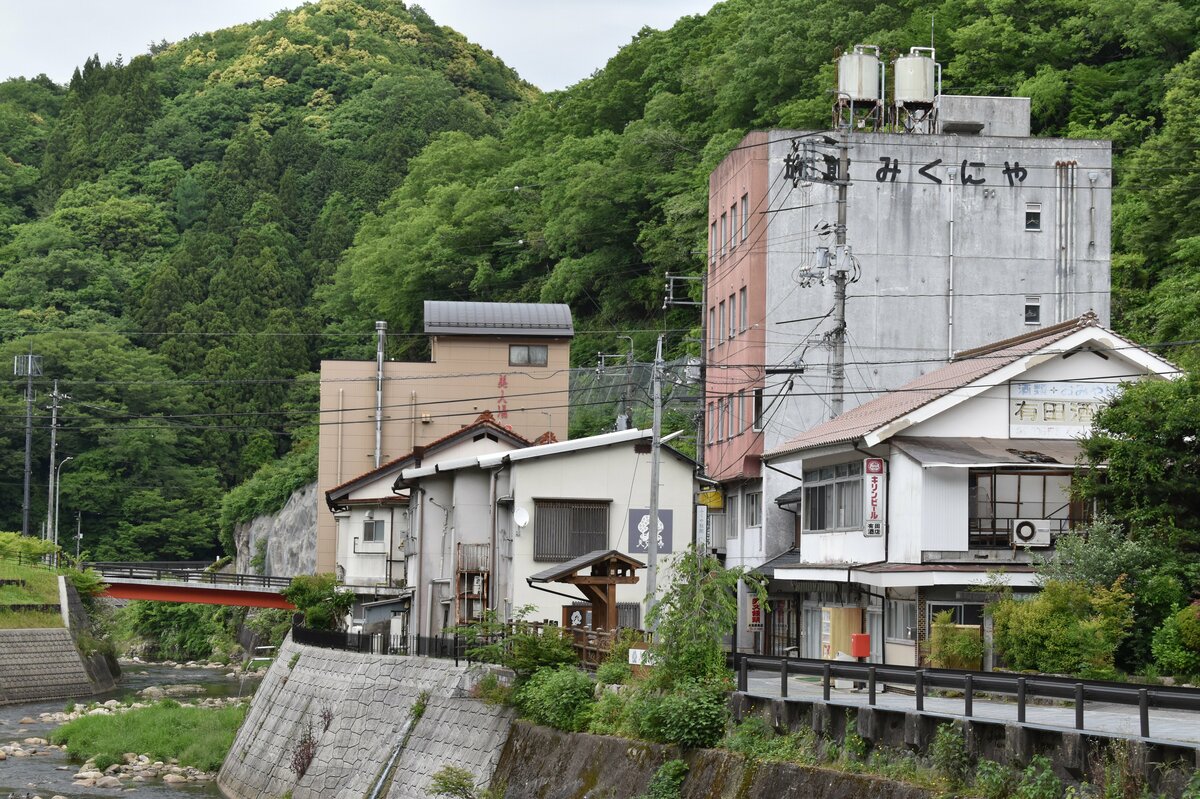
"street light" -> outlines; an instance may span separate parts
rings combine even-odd
[[[58,463],[55,472],[54,526],[53,529],[53,543],[57,548],[58,542],[59,501],[61,494],[61,471],[66,462],[73,460],[73,456],[68,456]]]

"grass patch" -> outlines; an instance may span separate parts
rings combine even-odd
[[[60,628],[64,626],[61,614],[57,612],[33,611],[9,611],[0,606],[0,629],[23,629]]]
[[[21,564],[12,561],[0,560],[0,579],[9,580],[24,580],[25,586],[8,585],[0,586],[0,605],[21,604],[57,604],[59,600],[57,573],[51,571]]]
[[[207,771],[217,771],[225,758],[246,712],[245,706],[217,708],[184,707],[172,702],[161,702],[153,706],[111,716],[87,716],[61,726],[51,734],[52,743],[66,744],[71,761],[82,762],[94,757],[120,763],[123,752],[134,752],[147,755],[153,760],[166,761],[176,757],[181,765],[194,767]]]

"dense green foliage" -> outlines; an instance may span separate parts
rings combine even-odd
[[[307,627],[317,629],[341,629],[344,624],[344,618],[354,603],[355,597],[352,592],[339,590],[335,575],[329,573],[313,575],[301,575],[293,579],[288,587],[282,592],[282,596],[296,607],[297,611],[304,614],[304,622]]]
[[[977,627],[961,627],[954,622],[954,612],[947,610],[934,615],[929,642],[929,664],[938,668],[968,669],[977,670],[981,668],[984,651],[984,645],[980,631]]]
[[[167,761],[175,757],[180,764],[214,772],[220,768],[246,712],[246,706],[211,708],[182,706],[172,701],[164,701],[151,706],[111,715],[85,716],[58,727],[50,735],[52,742],[66,745],[70,758],[78,763],[95,757],[98,768],[104,769],[108,764],[124,762],[123,753],[132,752],[149,755],[152,760]]]
[[[81,510],[86,549],[100,558],[205,558],[218,552],[218,530],[278,504],[311,467],[304,458],[260,473],[259,469],[311,438],[317,410],[313,372],[321,356],[369,356],[374,319],[389,320],[391,356],[419,354],[422,299],[540,300],[569,302],[577,318],[576,364],[632,333],[639,353],[648,353],[657,327],[668,329],[672,354],[695,346],[693,309],[661,310],[663,273],[696,275],[704,268],[707,173],[751,127],[827,127],[835,51],[866,40],[894,53],[926,41],[934,17],[946,92],[1030,96],[1035,134],[1109,137],[1115,146],[1114,259],[1117,328],[1147,342],[1200,339],[1200,131],[1200,65],[1197,0],[1128,5],[1110,0],[1053,0],[1035,5],[955,0],[829,3],[822,0],[728,0],[665,31],[643,30],[595,75],[562,92],[540,95],[487,53],[436,24],[417,6],[378,0],[324,0],[258,23],[195,36],[122,64],[88,59],[65,88],[40,77],[0,82],[0,356],[35,351],[46,359],[42,395],[55,377],[68,395],[60,451],[75,456],[62,475],[64,519]],[[14,423],[5,428],[7,473],[21,473],[22,430]],[[18,480],[8,480],[1,525],[11,528],[20,509]],[[20,385],[0,391],[6,414],[21,418]],[[591,432],[609,421],[597,415],[572,420],[572,435]],[[37,433],[35,475],[47,474],[44,423]],[[253,484],[221,505],[221,495],[253,475]],[[1176,358],[1194,363],[1196,349],[1174,348]]]
[[[1133,624],[1133,598],[1122,586],[1122,579],[1109,587],[1090,585],[1086,583],[1049,581],[1035,597],[1023,601],[1007,597],[989,607],[994,619],[994,643],[998,652],[1010,668],[1097,678],[1112,678],[1117,648],[1126,637]]]
[[[469,642],[468,656],[475,660],[502,665],[513,670],[519,681],[524,681],[539,671],[578,663],[578,656],[575,650],[572,636],[561,628],[528,624],[524,619],[535,609],[531,604],[515,609],[513,623],[502,622],[494,611],[486,611],[482,619],[475,624],[461,626],[451,631]]]
[[[1170,615],[1154,633],[1152,643],[1152,649],[1155,665],[1162,673],[1194,677],[1200,674],[1200,605],[1190,605]]]
[[[515,703],[525,716],[536,723],[571,732],[583,731],[587,727],[593,702],[594,685],[586,673],[573,666],[564,666],[543,668],[534,673],[515,694]]]
[[[245,609],[210,605],[147,601],[131,601],[106,622],[111,636],[120,650],[136,649],[147,658],[185,661],[215,658],[225,660],[236,645],[234,636],[245,614]]]

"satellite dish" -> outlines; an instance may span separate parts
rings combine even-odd
[[[518,507],[514,510],[513,517],[515,523],[518,528],[524,528],[529,522],[529,515],[526,509],[522,507]]]

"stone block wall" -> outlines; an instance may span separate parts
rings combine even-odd
[[[0,630],[0,704],[73,698],[91,695],[94,690],[70,631],[64,628]]]
[[[446,762],[468,767],[478,763],[480,780],[489,778],[508,733],[508,714],[465,697],[468,669],[445,660],[337,651],[293,644],[288,638],[265,677],[220,772],[218,783],[229,799],[277,799],[290,792],[293,799],[363,799],[393,771],[389,797],[425,796],[429,775]],[[297,775],[292,766],[293,756],[307,729],[315,741],[315,754],[303,777]],[[426,691],[428,698],[425,714],[410,732],[412,707]],[[328,710],[328,730],[322,712]]]

